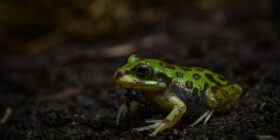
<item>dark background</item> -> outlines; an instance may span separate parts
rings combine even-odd
[[[152,138],[161,139],[271,139],[278,139],[280,130],[280,72],[279,21],[279,0],[180,0],[176,1],[160,0],[85,0],[81,1],[67,0],[23,0],[1,0],[0,5],[0,119],[0,139],[149,139],[146,133],[132,133],[131,128],[143,126],[145,118],[160,118],[165,116],[154,111],[152,107],[144,109],[137,117],[128,120],[117,126],[115,121],[118,108],[124,100],[123,94],[126,91],[113,84],[111,76],[116,68],[126,63],[127,56],[133,53],[138,54],[143,57],[151,57],[182,65],[204,67],[224,75],[232,82],[239,83],[243,89],[243,93],[238,103],[229,112],[222,114],[214,114],[207,125],[198,125],[194,128],[187,126],[195,120],[188,118],[184,118],[173,128],[165,131]]]

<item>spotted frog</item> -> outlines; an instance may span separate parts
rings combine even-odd
[[[136,55],[131,55],[128,59],[127,64],[117,69],[113,75],[113,81],[118,85],[124,88],[141,92],[139,96],[140,100],[134,99],[129,99],[120,107],[117,118],[117,123],[118,125],[121,119],[137,111],[141,107],[147,107],[141,100],[142,97],[156,104],[160,110],[170,113],[162,120],[154,119],[149,119],[144,121],[150,125],[142,127],[136,128],[133,130],[137,131],[152,130],[151,137],[162,131],[172,127],[184,116],[198,116],[197,120],[190,125],[193,126],[203,121],[205,125],[213,113],[228,109],[238,99],[241,94],[241,87],[237,84],[228,84],[228,81],[221,75],[200,67],[188,67],[171,64],[157,59],[143,59]],[[136,92],[131,92],[127,94],[132,94]]]

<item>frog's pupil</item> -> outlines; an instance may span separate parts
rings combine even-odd
[[[137,69],[138,72],[142,74],[145,74],[149,71],[149,67],[145,65],[140,65]]]

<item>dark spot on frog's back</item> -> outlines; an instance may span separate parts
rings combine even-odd
[[[161,80],[159,81],[164,81],[169,84],[172,80],[172,78],[167,76],[167,75],[161,72],[156,72],[158,73],[155,73],[153,78],[156,79]]]
[[[176,76],[179,78],[183,78],[184,76],[184,74],[180,72],[176,72]]]
[[[194,75],[193,73],[193,77],[195,80],[199,80],[201,78],[200,74],[195,73]]]
[[[222,81],[226,81],[226,78],[224,76],[220,75],[217,77]]]
[[[192,96],[198,96],[198,89],[197,88],[193,88],[192,94],[194,95]]]
[[[218,90],[219,87],[216,85],[212,87],[211,88],[212,92],[216,92],[214,91]]]
[[[225,90],[222,90],[222,94],[225,98],[226,97],[230,94]]]
[[[170,69],[176,69],[174,68],[176,67],[171,64],[160,62],[159,61],[160,66]]]
[[[209,84],[207,83],[205,83],[204,86],[203,92],[204,92],[209,88]]]
[[[191,81],[187,81],[185,84],[185,85],[188,89],[192,89],[193,87],[193,83]]]
[[[212,75],[213,74],[205,73],[205,76],[211,81],[216,83],[217,82]]]

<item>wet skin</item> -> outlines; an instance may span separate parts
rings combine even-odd
[[[221,75],[213,72],[207,69],[196,67],[186,67],[172,64],[156,59],[143,59],[135,55],[131,55],[128,59],[127,64],[117,69],[113,75],[113,79],[116,84],[124,88],[133,90],[134,91],[139,91],[143,94],[139,98],[145,98],[157,104],[160,110],[167,111],[169,112],[165,119],[161,120],[150,119],[145,121],[151,125],[133,129],[136,131],[153,130],[153,131],[150,135],[152,136],[164,130],[172,127],[184,116],[201,116],[190,126],[193,126],[204,120],[205,125],[214,112],[225,110],[229,108],[239,97],[241,93],[241,87],[237,84],[228,84],[228,81]],[[130,99],[120,107],[117,119],[117,124],[122,119],[129,115],[133,114],[135,112],[141,107],[148,107],[138,100]]]

